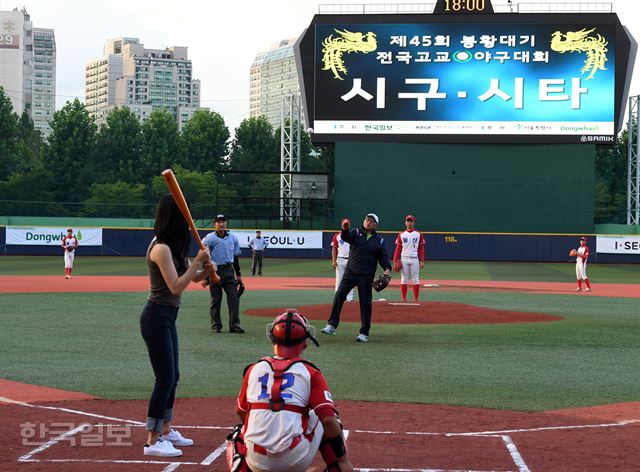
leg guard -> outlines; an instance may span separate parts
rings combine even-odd
[[[226,458],[229,472],[251,472],[246,462],[245,456],[246,458],[247,449],[241,435],[242,428],[243,424],[238,424],[227,437]]]

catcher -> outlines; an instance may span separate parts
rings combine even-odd
[[[61,245],[64,251],[65,279],[72,279],[71,272],[72,272],[75,255],[75,251],[78,247],[78,240],[76,236],[74,236],[72,228],[68,228],[67,235],[63,237]]]
[[[361,228],[351,230],[349,220],[343,220],[341,235],[342,240],[350,244],[350,254],[344,274],[334,297],[331,313],[326,326],[321,332],[328,335],[335,334],[340,320],[340,314],[348,293],[357,286],[360,306],[361,322],[360,332],[356,339],[357,342],[368,342],[372,312],[372,287],[377,291],[381,291],[388,285],[391,278],[390,272],[392,268],[387,254],[387,250],[383,239],[376,231],[379,221],[378,216],[373,213],[368,213],[365,218]],[[378,264],[384,269],[384,273],[374,282],[375,273]]]
[[[237,426],[227,439],[227,461],[229,470],[234,472],[261,471],[271,471],[278,472],[307,470],[319,450],[329,472],[345,472],[354,470],[348,459],[341,424],[326,381],[323,375],[315,365],[301,357],[309,339],[318,346],[313,334],[313,329],[304,317],[293,309],[289,309],[283,314],[278,316],[267,327],[267,335],[273,344],[274,355],[261,360],[245,369],[243,383],[238,397],[236,410],[243,423]]]

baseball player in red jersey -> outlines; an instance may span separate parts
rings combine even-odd
[[[78,240],[73,234],[72,228],[68,228],[67,235],[63,237],[61,245],[64,251],[65,277],[67,279],[72,279],[71,274],[73,266],[75,255],[75,251],[78,247]]]
[[[585,293],[591,291],[591,288],[586,271],[587,261],[589,254],[589,249],[587,245],[587,237],[580,237],[580,246],[577,250],[576,259],[576,274],[578,286],[574,291],[582,291],[582,281],[584,280],[586,286],[584,289]]]
[[[332,252],[332,266],[336,272],[336,278],[335,291],[337,291],[343,276],[346,268],[350,250],[350,245],[341,239],[341,232],[334,234],[331,244]],[[352,289],[347,296],[346,301],[353,301],[354,293]],[[350,224],[350,219],[343,219],[341,224],[344,225],[345,223]]]
[[[424,236],[419,232],[414,229],[415,219],[414,215],[407,215],[405,219],[406,230],[398,234],[396,241],[396,248],[394,256],[394,265],[401,261],[401,287],[402,301],[406,302],[408,287],[409,283],[413,285],[414,302],[419,302],[419,291],[420,287],[419,272],[424,266],[424,253],[425,243]]]
[[[228,438],[227,451],[229,471],[273,471],[282,472],[306,470],[314,459],[316,452],[320,451],[329,471],[353,471],[353,467],[348,460],[341,427],[332,397],[323,374],[312,363],[300,357],[309,339],[318,344],[312,333],[313,327],[308,324],[307,320],[293,309],[289,309],[267,326],[269,337],[274,345],[274,354],[246,368],[242,385],[237,401],[237,413],[243,421]]]

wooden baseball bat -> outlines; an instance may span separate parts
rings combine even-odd
[[[185,198],[182,192],[178,182],[172,170],[171,169],[167,169],[162,172],[162,175],[173,198],[176,203],[189,227],[190,230],[200,249],[204,249],[204,246],[196,228]],[[213,283],[218,283],[220,279],[217,273],[213,272],[210,278]]]

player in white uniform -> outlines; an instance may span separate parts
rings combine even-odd
[[[335,291],[337,292],[340,283],[344,274],[349,256],[350,248],[350,244],[342,240],[340,231],[334,235],[331,243],[332,251],[332,266],[336,272],[336,276]],[[353,301],[354,292],[352,289],[347,296],[346,301]],[[349,219],[343,219],[341,225],[344,225],[345,222],[350,223]]]
[[[243,472],[249,469],[254,472],[269,471],[279,472],[304,471],[311,465],[316,453],[320,451],[329,471],[354,471],[348,460],[341,425],[338,419],[332,397],[323,374],[310,362],[300,357],[309,338],[317,345],[307,320],[293,309],[289,309],[267,326],[268,335],[274,345],[274,356],[265,357],[245,370],[243,382],[237,401],[237,413],[243,421],[228,438],[227,455],[229,470]]]
[[[582,291],[582,280],[584,280],[586,286],[584,290],[586,292],[591,291],[591,287],[588,278],[586,270],[587,262],[589,255],[589,249],[587,246],[587,237],[580,237],[580,246],[577,250],[576,261],[576,274],[578,286],[574,291]]]
[[[406,302],[408,288],[408,284],[413,284],[414,303],[419,301],[419,291],[420,287],[419,272],[424,266],[424,251],[425,243],[424,236],[419,232],[414,229],[415,219],[414,215],[407,215],[405,219],[406,230],[398,234],[396,241],[396,250],[394,256],[394,264],[398,261],[402,262],[401,277],[401,287],[402,301]]]
[[[67,279],[72,279],[71,274],[73,266],[75,254],[75,251],[78,247],[78,240],[73,234],[72,228],[68,228],[67,235],[63,237],[61,245],[64,251],[65,277]]]

